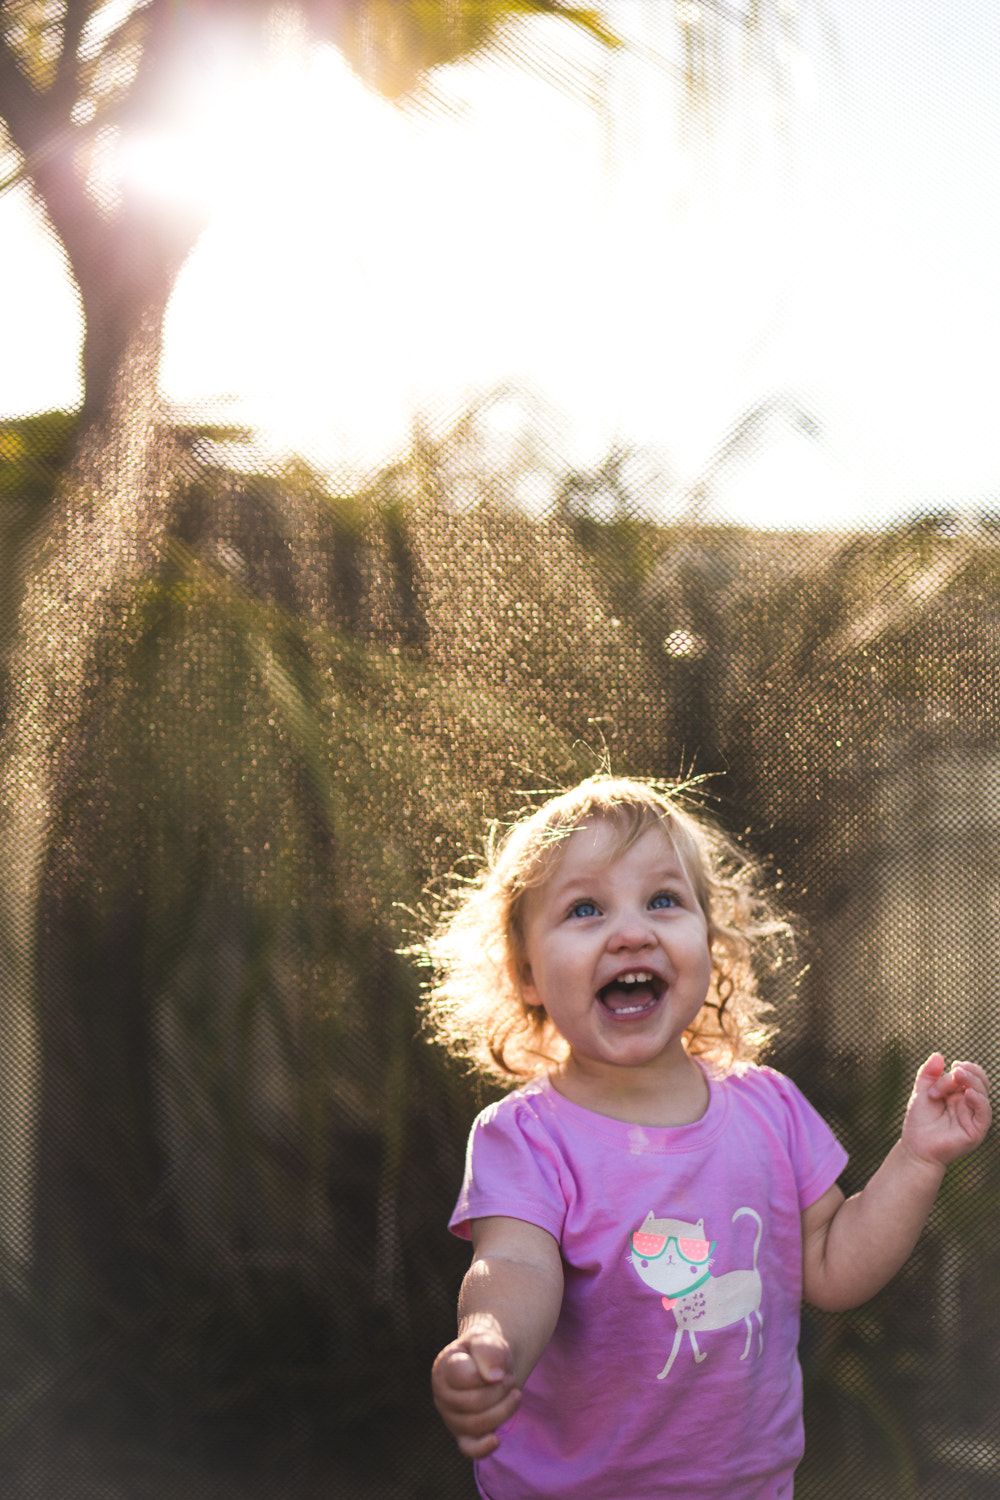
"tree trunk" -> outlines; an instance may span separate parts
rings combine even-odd
[[[41,1068],[36,961],[42,873],[45,869],[60,786],[72,781],[74,753],[83,723],[101,641],[108,633],[123,586],[155,569],[166,530],[171,493],[166,470],[171,445],[162,439],[155,390],[164,297],[135,314],[137,326],[108,338],[99,367],[109,395],[83,428],[75,457],[56,494],[48,529],[27,583],[11,668],[10,711],[0,767],[0,801],[9,811],[0,824],[0,926],[8,936],[0,951],[0,1234],[0,1263],[15,1283],[31,1261],[37,1203],[37,1132]]]
[[[103,218],[67,162],[60,157],[38,167],[33,180],[53,228],[63,246],[80,293],[85,324],[82,356],[84,427],[110,410],[123,379],[134,388],[137,380],[146,399],[154,394],[159,365],[165,310],[176,276],[200,232],[201,219],[181,214],[167,224],[142,211],[124,209],[112,219]]]
[[[154,381],[161,349],[163,316],[176,275],[204,227],[206,213],[192,204],[159,199],[124,180],[103,188],[93,177],[94,147],[131,130],[162,132],[183,121],[184,71],[198,55],[197,28],[213,8],[179,22],[170,0],[151,0],[141,60],[126,101],[97,116],[89,126],[77,124],[74,113],[84,88],[78,55],[88,11],[79,2],[67,7],[61,53],[53,76],[44,89],[29,81],[8,44],[0,44],[0,111],[13,142],[24,158],[26,174],[62,247],[81,296],[85,325],[83,359],[85,419],[105,414],[128,364],[133,383],[145,362]]]

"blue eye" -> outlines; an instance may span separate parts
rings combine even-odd
[[[597,906],[594,902],[587,900],[583,900],[575,903],[572,907],[570,913],[571,916],[584,918],[596,915],[598,910]]]
[[[651,909],[666,909],[676,906],[680,904],[678,900],[673,894],[666,892],[661,892],[652,898],[649,904]]]

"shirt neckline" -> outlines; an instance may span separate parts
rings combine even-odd
[[[724,1079],[714,1075],[699,1062],[709,1087],[709,1104],[701,1119],[688,1124],[672,1126],[647,1126],[619,1120],[596,1112],[567,1098],[557,1091],[547,1074],[523,1087],[520,1092],[527,1098],[534,1094],[557,1116],[576,1128],[635,1154],[646,1153],[662,1154],[686,1151],[701,1147],[713,1140],[722,1132],[729,1112],[729,1092]]]

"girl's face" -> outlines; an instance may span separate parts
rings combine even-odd
[[[637,1068],[669,1071],[687,1057],[681,1040],[706,1000],[712,971],[706,919],[668,835],[653,827],[616,858],[617,829],[600,819],[569,834],[549,879],[526,893],[523,924],[525,959],[521,977],[524,997],[528,1004],[541,1004],[571,1050],[567,1069],[581,1068],[589,1072]]]

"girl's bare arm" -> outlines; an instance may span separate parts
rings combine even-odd
[[[522,1220],[492,1216],[472,1222],[474,1256],[460,1293],[458,1337],[438,1354],[431,1377],[435,1403],[463,1453],[472,1458],[484,1457],[499,1445],[494,1430],[513,1415],[520,1400],[520,1389],[551,1337],[562,1302],[563,1274],[558,1242],[546,1231]]]
[[[928,1216],[948,1164],[976,1148],[986,1133],[991,1118],[986,1074],[976,1064],[956,1064],[946,1073],[942,1055],[936,1052],[918,1072],[900,1138],[862,1192],[847,1200],[835,1185],[802,1214],[803,1250],[803,1294],[806,1300],[825,1310],[841,1310],[859,1305],[883,1287],[908,1258]]]

